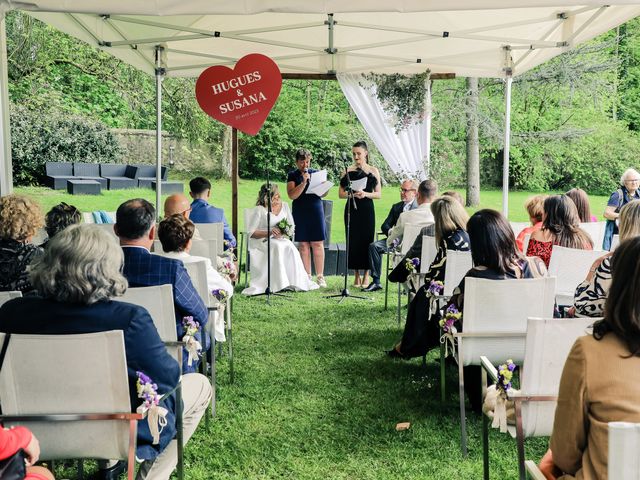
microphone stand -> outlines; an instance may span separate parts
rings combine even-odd
[[[371,298],[349,294],[350,293],[347,287],[348,281],[348,269],[349,271],[348,263],[349,257],[350,235],[351,211],[351,205],[353,202],[353,208],[357,210],[357,206],[353,194],[352,187],[352,183],[348,173],[348,164],[345,156],[342,157],[345,165],[345,177],[348,183],[345,189],[347,193],[347,211],[346,234],[346,247],[345,264],[344,285],[340,294],[326,296],[325,298],[340,298],[338,304],[348,297],[358,299],[369,300]]]
[[[271,296],[277,296],[289,299],[287,295],[280,293],[271,291],[271,257],[270,253],[271,237],[271,228],[270,223],[272,207],[271,198],[272,194],[271,190],[271,186],[268,167],[266,171],[267,188],[268,192],[267,199],[267,235],[266,239],[267,245],[267,284],[265,292],[254,295],[254,297],[265,296],[268,305],[272,304],[270,300]]]

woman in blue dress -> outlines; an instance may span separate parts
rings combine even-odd
[[[323,275],[324,260],[325,221],[322,200],[318,195],[306,193],[308,188],[311,174],[317,171],[308,167],[312,158],[310,152],[304,148],[296,151],[296,169],[289,172],[287,182],[287,193],[292,202],[292,212],[295,224],[295,240],[298,244],[299,251],[307,274],[311,277],[311,259],[310,252],[313,251],[313,259],[317,276],[317,284],[321,287],[326,287],[326,282]]]

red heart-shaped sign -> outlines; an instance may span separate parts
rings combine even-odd
[[[238,61],[234,69],[222,66],[212,66],[203,71],[196,83],[196,98],[203,111],[218,121],[236,128],[249,135],[256,135],[259,131],[278,98],[282,84],[282,76],[276,63],[268,57],[260,54],[249,54]]]

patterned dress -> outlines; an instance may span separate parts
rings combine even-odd
[[[589,317],[603,317],[605,304],[612,279],[611,272],[611,257],[607,256],[596,269],[591,280],[582,282],[576,289],[574,296],[574,304],[577,314]]]
[[[16,241],[12,239],[0,239],[0,291],[20,291],[24,293],[34,290],[28,278],[28,269],[31,263],[43,254],[42,248],[29,243],[24,243]]]
[[[531,238],[529,242],[526,254],[528,256],[536,256],[540,258],[548,269],[550,261],[553,245],[553,241],[545,242],[541,241]]]

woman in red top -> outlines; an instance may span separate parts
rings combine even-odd
[[[572,200],[565,195],[555,195],[547,198],[544,202],[543,224],[541,229],[533,232],[526,252],[527,256],[539,256],[548,268],[553,245],[556,245],[569,248],[591,250],[593,249],[593,243],[589,235],[579,227],[580,221],[576,207]]]
[[[40,454],[40,449],[38,439],[26,428],[21,426],[10,429],[4,429],[0,428],[0,461],[9,458],[21,449],[25,451],[25,458],[30,466],[37,462]],[[25,480],[55,480],[50,471],[42,467],[28,466]]]
[[[548,195],[539,194],[528,199],[525,204],[525,208],[527,211],[532,225],[523,229],[516,237],[516,244],[519,251],[524,253],[524,240],[527,235],[531,236],[534,231],[538,230],[542,227],[543,209],[544,200]]]

